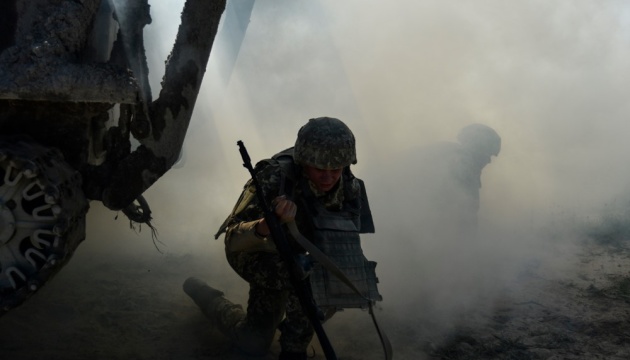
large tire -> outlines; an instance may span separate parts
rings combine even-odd
[[[89,204],[82,190],[82,182],[80,174],[64,161],[63,156],[58,150],[44,147],[28,139],[4,138],[0,136],[0,316],[21,303],[33,294],[60,269],[66,264],[81,241],[85,240],[85,219]]]

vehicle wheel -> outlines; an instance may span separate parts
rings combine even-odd
[[[0,137],[0,316],[21,303],[33,294],[60,269],[66,264],[81,241],[85,240],[85,219],[89,204],[82,190],[82,182],[80,174],[66,163],[60,151],[42,146],[26,138],[8,138]]]

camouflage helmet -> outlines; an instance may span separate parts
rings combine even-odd
[[[457,137],[458,141],[464,146],[476,152],[484,154],[488,156],[497,156],[501,148],[501,139],[495,130],[485,125],[475,123],[477,124],[472,124],[465,127],[460,131]]]
[[[309,120],[305,125],[301,127],[298,133],[294,148],[294,159],[299,164],[312,166],[321,169],[338,169],[357,163],[354,135],[344,122],[338,119],[327,117],[321,117]]]

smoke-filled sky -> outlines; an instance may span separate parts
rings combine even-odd
[[[491,214],[494,209],[516,214],[534,209],[548,209],[555,206],[580,208],[622,193],[630,176],[624,162],[629,144],[625,141],[630,104],[626,99],[630,85],[630,10],[623,1],[574,1],[570,2],[524,1],[479,1],[462,3],[447,1],[398,1],[393,4],[358,1],[257,1],[229,84],[224,88],[216,71],[222,54],[213,52],[186,145],[190,165],[182,169],[189,179],[215,180],[232,184],[221,193],[236,192],[247,173],[243,171],[234,143],[242,138],[256,160],[292,144],[298,129],[309,117],[336,116],[347,122],[357,136],[359,161],[355,172],[366,178],[384,161],[396,161],[388,154],[441,140],[454,140],[458,130],[467,123],[480,122],[493,127],[504,140],[501,155],[484,171],[483,214]],[[153,92],[157,94],[163,61],[170,50],[183,0],[152,3],[153,24],[146,28],[151,59]],[[198,165],[205,168],[201,174],[191,168],[198,153],[206,154]]]
[[[219,73],[220,49],[214,48],[185,143],[185,164],[159,180],[146,194],[163,242],[175,253],[210,253],[216,260],[212,267],[230,272],[224,259],[222,242],[213,240],[214,232],[231,209],[249,175],[243,167],[235,142],[243,139],[254,162],[293,145],[297,131],[310,117],[333,116],[345,120],[357,138],[358,163],[353,169],[356,176],[365,180],[371,198],[377,233],[366,237],[364,247],[367,257],[377,261],[385,299],[394,299],[408,277],[390,270],[416,272],[420,269],[401,269],[393,263],[398,256],[412,256],[415,263],[424,263],[425,278],[445,273],[445,262],[456,268],[457,261],[429,262],[439,253],[427,240],[414,242],[413,216],[421,216],[416,208],[403,208],[387,201],[403,194],[413,196],[414,188],[396,174],[391,165],[402,162],[402,155],[439,141],[455,141],[458,130],[471,122],[492,126],[502,138],[502,151],[483,171],[479,225],[493,239],[485,243],[492,261],[476,258],[477,263],[495,264],[498,257],[516,258],[526,249],[529,257],[544,240],[534,239],[537,229],[557,217],[593,217],[601,207],[616,197],[627,197],[630,181],[628,122],[630,114],[630,8],[625,1],[578,0],[569,2],[481,0],[477,1],[401,0],[393,2],[350,0],[257,0],[229,84],[224,84]],[[151,1],[153,23],[144,30],[154,97],[158,96],[164,62],[174,41],[183,0]],[[384,187],[383,177],[395,180]],[[145,251],[154,251],[144,241]],[[95,217],[107,212],[97,209]],[[388,230],[398,228],[397,236]]]

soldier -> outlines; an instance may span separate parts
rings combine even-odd
[[[359,259],[359,266],[364,274],[360,281],[369,283],[368,287],[375,289],[374,262],[369,262],[364,258],[359,245],[359,233],[375,232],[363,182],[353,176],[349,165],[357,163],[354,134],[343,122],[335,118],[323,117],[309,120],[299,131],[294,146],[258,163],[256,167],[258,180],[268,203],[272,204],[279,221],[284,224],[294,221],[301,233],[322,249],[335,248],[334,243],[345,252],[342,257]],[[281,351],[279,359],[307,359],[306,350],[315,332],[290,283],[289,267],[281,258],[276,249],[251,180],[246,185],[234,209],[216,234],[215,239],[225,232],[225,249],[228,263],[250,286],[247,311],[226,299],[221,291],[212,288],[198,278],[188,278],[184,284],[184,290],[221,331],[235,343],[239,349],[251,355],[263,355],[268,351],[277,329],[281,331],[280,341]],[[329,301],[323,310],[328,318],[339,308],[351,306]],[[301,254],[305,251],[292,240],[296,253]],[[371,297],[380,300],[380,295],[372,290]]]
[[[495,130],[486,125],[474,123],[463,127],[457,135],[457,142],[441,142],[428,147],[414,154],[418,166],[412,170],[421,173],[415,177],[408,174],[404,176],[418,181],[421,203],[428,207],[425,212],[427,223],[424,227],[426,231],[435,235],[458,238],[475,238],[477,234],[479,202],[482,170],[491,162],[491,158],[498,155],[501,148],[501,139]],[[448,220],[448,226],[444,226],[444,220]]]
[[[461,129],[457,137],[460,146],[458,150],[457,164],[453,167],[453,175],[457,183],[464,192],[462,204],[462,209],[465,213],[462,217],[462,225],[466,228],[470,229],[473,234],[477,231],[477,215],[479,208],[479,193],[481,186],[481,175],[484,167],[490,163],[493,156],[498,156],[501,148],[501,139],[494,129],[482,124],[471,124]]]

